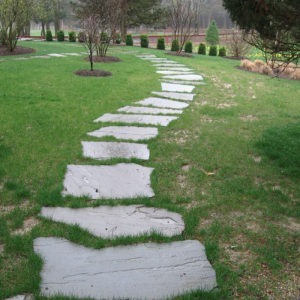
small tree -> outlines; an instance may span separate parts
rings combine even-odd
[[[146,35],[141,35],[141,47],[144,48],[148,48],[149,44],[148,36]]]
[[[157,49],[161,50],[165,50],[165,39],[163,38],[158,38],[157,43]]]
[[[251,45],[247,43],[244,39],[245,34],[243,31],[236,29],[232,29],[230,33],[226,35],[226,45],[229,51],[230,55],[237,58],[241,58],[247,55],[251,48]]]
[[[185,45],[184,51],[187,53],[192,53],[193,47],[193,45],[191,41],[187,41]]]
[[[198,50],[198,54],[202,55],[206,55],[206,45],[204,43],[200,43]]]
[[[219,34],[217,26],[215,21],[213,20],[210,24],[206,32],[206,42],[210,45],[218,45],[219,43]]]

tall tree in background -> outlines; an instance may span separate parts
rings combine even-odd
[[[286,63],[293,61],[298,62],[300,55],[300,0],[283,0],[279,1],[269,0],[223,0],[224,6],[229,13],[232,19],[243,29],[249,34],[247,41],[262,51],[265,55],[266,59],[270,59],[272,62],[279,61]]]

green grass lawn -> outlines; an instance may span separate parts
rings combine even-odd
[[[214,57],[197,56],[190,58],[170,57],[204,75],[206,85],[198,86],[196,99],[177,121],[159,129],[159,137],[148,142],[152,158],[148,162],[132,161],[155,168],[151,181],[156,195],[153,199],[141,199],[118,201],[90,201],[83,198],[61,197],[63,179],[68,164],[102,164],[82,157],[81,140],[98,140],[87,136],[87,132],[100,128],[102,124],[94,124],[93,120],[105,113],[111,113],[124,106],[151,95],[151,91],[160,90],[159,77],[149,62],[136,58],[132,52],[137,51],[153,53],[161,57],[169,57],[162,51],[129,47],[117,47],[109,50],[109,55],[118,56],[123,62],[107,64],[96,64],[96,67],[112,72],[113,76],[104,78],[86,78],[73,75],[74,71],[90,67],[81,57],[72,57],[15,61],[13,57],[6,57],[0,66],[0,299],[22,293],[34,293],[38,295],[42,261],[33,253],[33,239],[40,236],[54,236],[63,237],[82,245],[97,248],[148,241],[165,242],[173,240],[197,239],[205,244],[208,257],[216,271],[219,289],[211,293],[196,292],[175,299],[296,299],[299,295],[299,243],[300,153],[299,82],[280,79],[272,79],[262,75],[242,71],[235,68],[240,62]],[[81,207],[103,204],[114,205],[121,204],[143,203],[150,206],[163,207],[183,214],[187,230],[180,236],[165,238],[155,234],[136,238],[128,237],[111,240],[96,238],[75,226],[69,226],[41,219],[38,215],[42,205]],[[64,43],[26,42],[21,45],[37,48],[36,56],[51,53],[80,52],[85,50],[78,44]],[[24,233],[21,229],[28,228],[35,224],[34,228]],[[113,164],[122,160],[113,160],[104,163]]]

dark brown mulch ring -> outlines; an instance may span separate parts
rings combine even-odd
[[[119,62],[121,61],[118,57],[108,56],[103,57],[99,56],[94,56],[93,58],[93,62],[101,62],[106,63],[115,62]],[[87,56],[86,60],[89,61],[89,59]]]
[[[88,76],[101,77],[105,77],[110,76],[113,74],[111,73],[106,71],[100,70],[93,70],[95,71],[87,70],[79,70],[75,72],[76,75],[83,76]]]
[[[192,54],[183,52],[178,53],[173,51],[166,52],[167,55],[179,56],[184,57],[190,57],[190,58],[194,57]]]
[[[0,49],[0,56],[5,56],[20,55],[32,53],[36,51],[35,49],[31,48],[24,47],[18,46],[15,48],[13,52],[9,51],[6,47],[1,46]]]

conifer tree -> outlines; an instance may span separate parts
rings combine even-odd
[[[219,43],[219,33],[218,28],[215,21],[213,20],[210,24],[206,32],[206,42],[210,45],[218,45]]]

